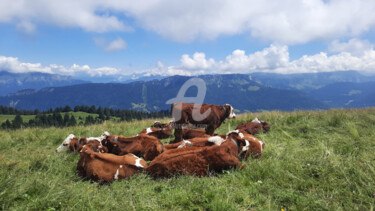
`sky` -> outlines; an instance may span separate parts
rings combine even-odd
[[[125,1],[121,0],[67,0],[63,1],[47,0],[0,0],[0,69],[15,73],[36,72],[52,73],[72,76],[77,79],[100,80],[121,80],[130,76],[136,77],[154,75],[189,75],[267,72],[288,74],[297,73],[356,70],[366,74],[375,74],[375,1],[369,0],[201,0],[178,1],[164,0]]]

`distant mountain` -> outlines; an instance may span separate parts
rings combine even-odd
[[[71,76],[65,76],[54,74],[41,73],[37,72],[25,73],[12,73],[5,71],[0,71],[0,96],[6,95],[10,93],[14,93],[20,90],[25,89],[39,89],[47,87],[57,87],[78,84],[87,83],[87,81],[78,80],[74,80]]]
[[[21,109],[38,109],[43,110],[68,105],[72,107],[76,105],[92,105],[123,109],[130,109],[146,111],[153,111],[165,109],[169,109],[170,105],[165,104],[167,100],[176,97],[177,93],[182,85],[192,77],[178,76],[173,76],[161,80],[141,81],[125,84],[116,83],[100,84],[83,84],[61,87],[45,88],[38,91],[32,90],[24,91],[10,96],[0,97],[0,105],[12,106]],[[230,103],[238,112],[268,110],[283,110],[287,111],[299,109],[327,109],[328,106],[302,92],[295,90],[288,90],[278,89],[262,85],[252,79],[247,75],[234,74],[232,75],[210,75],[198,76],[206,82],[207,90],[205,102],[215,104],[223,104]],[[196,96],[197,91],[197,87],[193,87],[188,90],[186,96]]]
[[[264,73],[254,73],[250,74],[253,79],[259,83],[276,88],[287,89],[294,89],[304,91],[309,91],[321,88],[330,84],[341,82],[346,82],[361,83],[371,81],[375,81],[375,76],[367,76],[363,75],[356,71],[336,71],[334,72],[306,73],[296,74],[286,74]]]
[[[309,92],[310,95],[324,102],[332,107],[355,108],[364,107],[375,106],[375,82],[354,83],[345,82],[341,83],[335,83],[313,91]]]

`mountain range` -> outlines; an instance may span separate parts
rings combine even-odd
[[[341,107],[347,108],[375,106],[375,78],[363,75],[355,71],[340,72],[296,74],[285,75],[270,73],[207,75],[197,76],[206,82],[207,91],[204,103],[219,104],[231,104],[239,112],[270,110],[285,110],[283,111],[314,109],[325,109]],[[72,81],[77,84],[65,86],[56,86],[21,90],[15,93],[0,97],[0,105],[10,106],[20,109],[36,109],[43,110],[68,105],[72,107],[76,105],[93,105],[105,107],[146,111],[154,111],[171,108],[166,102],[175,97],[183,83],[193,77],[181,76],[173,76],[146,81],[138,81],[127,83],[89,83],[82,81]],[[185,95],[192,97],[197,95],[197,87],[191,87]]]
[[[23,73],[12,73],[5,71],[0,71],[0,96],[2,96],[19,91],[25,89],[39,89],[47,87],[58,87],[77,84],[87,83],[87,81],[77,80],[74,79],[70,76],[64,76],[56,74],[50,74],[37,72]]]

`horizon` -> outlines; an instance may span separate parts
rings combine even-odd
[[[5,0],[0,8],[0,47],[0,69],[15,73],[39,72],[71,76],[80,80],[84,79],[97,82],[122,81],[127,77],[133,75],[141,76],[154,75],[168,76],[177,75],[191,76],[213,74],[248,74],[256,72],[264,72],[288,74],[341,71],[354,70],[366,75],[375,75],[375,57],[374,42],[375,16],[371,14],[375,9],[375,2],[327,1],[318,0],[302,1],[293,0],[286,3],[270,0],[264,3],[252,2],[207,1],[203,2],[172,2],[165,0],[154,3],[148,2],[141,4],[113,1],[100,2],[93,1],[77,2],[73,1],[57,2],[46,2],[34,0],[31,5],[28,1],[20,0],[15,1]]]

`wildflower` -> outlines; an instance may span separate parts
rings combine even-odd
[[[249,203],[251,203],[250,199],[248,202]]]
[[[282,211],[284,211],[283,207],[281,210]]]
[[[257,183],[261,184],[264,183],[260,180],[258,180]]]
[[[87,187],[87,189],[90,189],[90,187]]]

